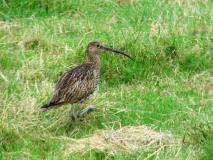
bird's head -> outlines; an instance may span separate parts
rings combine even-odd
[[[102,52],[104,51],[118,53],[116,54],[121,54],[131,59],[132,60],[133,60],[128,54],[123,51],[122,51],[115,49],[106,47],[101,44],[102,43],[96,42],[90,42],[87,47],[87,53],[90,54],[94,55],[98,55]]]

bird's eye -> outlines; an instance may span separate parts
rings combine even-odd
[[[98,43],[97,47],[100,48],[100,45]]]

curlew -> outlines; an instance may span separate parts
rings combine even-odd
[[[113,52],[124,55],[125,56],[131,59],[132,59],[127,53],[114,49],[106,47],[102,45],[98,42],[90,42],[87,47],[86,50],[86,58],[85,62],[70,70],[64,73],[58,81],[57,83],[52,97],[48,104],[42,106],[41,108],[44,112],[45,111],[55,108],[64,104],[71,104],[71,116],[73,120],[82,117],[90,112],[95,110],[97,108],[94,106],[89,106],[83,109],[79,109],[79,111],[75,113],[74,112],[73,104],[77,103],[80,104],[86,99],[94,92],[99,81],[100,69],[100,64],[99,55],[102,51]]]

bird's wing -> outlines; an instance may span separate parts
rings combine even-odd
[[[91,72],[90,72],[92,68],[91,68],[92,66],[86,63],[81,65],[80,65],[64,73],[58,81],[55,88],[54,94],[50,103],[54,103],[54,104],[66,102],[67,98],[68,97],[73,96],[75,96],[72,94],[77,87],[78,87],[78,83],[82,81],[87,79],[88,80],[94,78],[91,76],[93,76]]]

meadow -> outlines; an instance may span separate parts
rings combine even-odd
[[[142,150],[131,154],[119,153],[112,155],[94,150],[86,151],[82,153],[71,153],[67,159],[112,159],[116,160],[127,159],[176,159],[191,160],[200,159],[211,160],[213,156],[213,16],[213,2],[209,0],[108,0],[101,1],[94,0],[0,0],[0,6],[0,147],[0,159],[64,159],[66,149],[71,140],[89,136],[102,129],[117,129],[123,126],[133,126],[146,125],[158,131],[168,132],[177,137],[188,139],[181,146],[157,151],[146,151]],[[122,56],[105,53],[101,54],[101,80],[99,86],[93,96],[85,102],[85,105],[96,105],[98,110],[86,117],[74,127],[70,125],[69,104],[46,113],[40,111],[40,106],[46,103],[50,98],[55,84],[60,76],[69,69],[84,61],[85,57],[85,49],[88,43],[95,40],[99,41],[107,46],[127,51],[135,60],[134,62]]]

